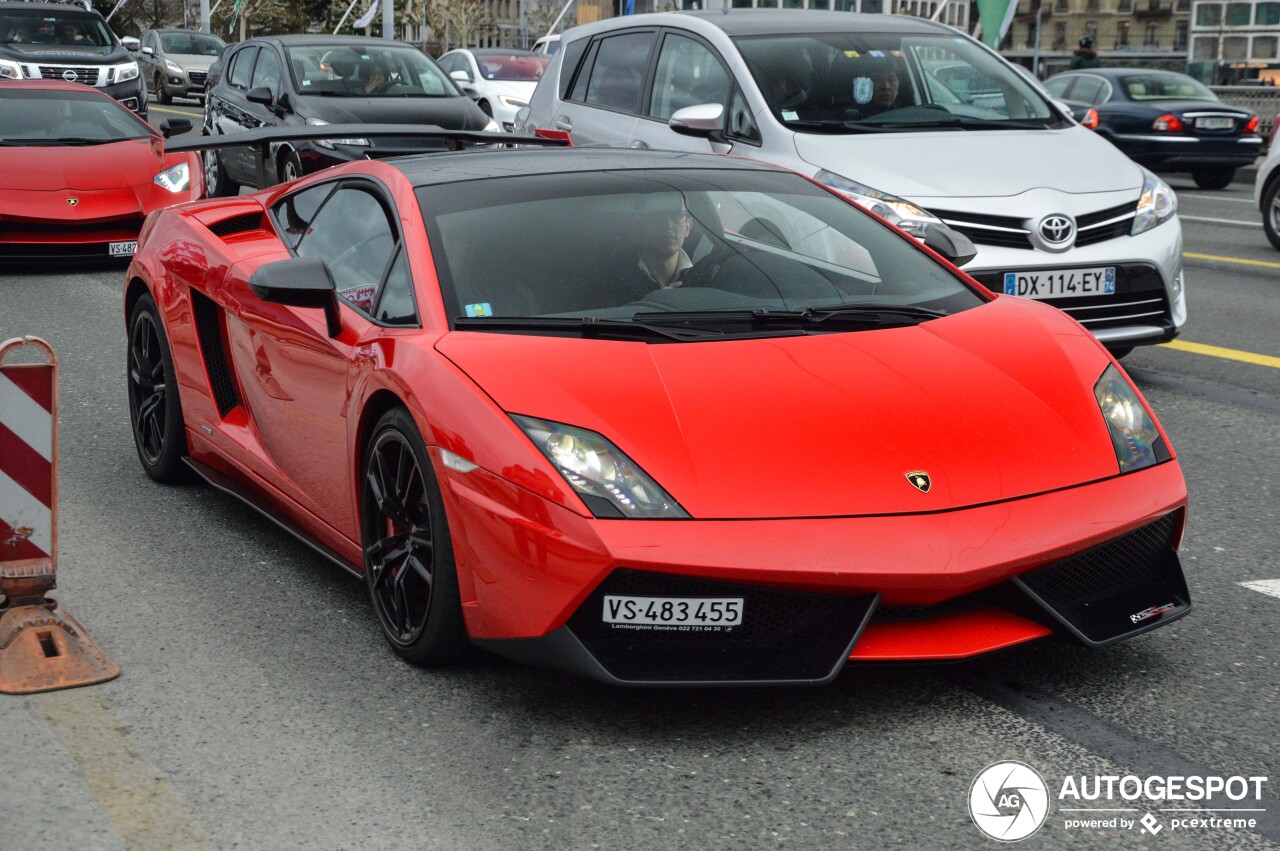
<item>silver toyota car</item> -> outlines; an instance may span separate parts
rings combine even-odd
[[[1119,357],[1137,346],[1175,338],[1187,319],[1176,195],[1163,181],[1074,120],[1037,85],[984,45],[948,26],[912,17],[812,11],[735,9],[709,12],[649,14],[615,18],[570,29],[515,129],[567,129],[576,145],[597,144],[728,153],[782,164],[813,178],[920,236],[928,223],[941,221],[969,236],[979,250],[965,271],[996,292],[1047,301],[1077,318]],[[795,224],[761,209],[744,235],[785,245],[811,236],[792,232]]]

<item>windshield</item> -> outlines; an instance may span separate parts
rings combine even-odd
[[[7,8],[0,15],[0,43],[39,46],[45,45],[96,48],[113,46],[113,38],[100,18],[96,16],[77,13],[71,10],[55,12]]]
[[[539,80],[549,61],[549,56],[526,54],[477,54],[475,58],[482,77],[487,80],[522,82],[535,82]]]
[[[91,91],[79,92],[41,90],[12,90],[0,85],[0,144],[26,146],[97,144],[132,139],[150,138],[153,134],[149,127],[126,109],[107,97]]]
[[[1003,61],[968,38],[957,35],[929,35],[890,33],[830,33],[826,34],[742,37],[734,40],[773,113],[781,122],[800,132],[902,132],[920,129],[1002,129],[1012,127],[1065,127],[1064,119],[1029,82],[1012,71]]]
[[[899,319],[917,308],[948,313],[979,305],[983,300],[909,241],[842,199],[796,175],[760,171],[684,169],[547,175],[481,180],[418,189],[449,315],[473,328],[493,318],[495,330],[509,317],[662,324],[665,314],[685,325],[703,318],[711,322],[728,312],[829,310],[849,306],[896,310]]]
[[[1218,97],[1204,85],[1190,77],[1179,75],[1150,75],[1137,74],[1122,77],[1121,84],[1131,100],[1137,101],[1160,100],[1188,100],[1219,101]]]
[[[195,32],[185,33],[164,33],[160,35],[161,46],[164,53],[172,55],[220,56],[225,48],[224,42],[215,36]]]
[[[301,94],[346,97],[423,97],[460,96],[457,88],[426,55],[417,49],[406,47],[371,47],[364,45],[306,45],[287,48],[297,89]]]

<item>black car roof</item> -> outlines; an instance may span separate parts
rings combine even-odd
[[[741,36],[838,32],[904,32],[927,33],[952,32],[951,28],[936,22],[905,15],[860,14],[814,10],[724,9],[713,11],[686,12],[682,13],[705,20],[731,36]]]
[[[401,170],[415,188],[472,180],[576,172],[676,168],[684,169],[703,168],[777,172],[782,170],[772,165],[743,158],[707,154],[610,148],[527,148],[430,154],[385,161]]]

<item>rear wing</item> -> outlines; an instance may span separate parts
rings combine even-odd
[[[432,125],[363,124],[331,124],[318,126],[262,128],[229,135],[202,136],[196,141],[165,142],[165,151],[173,153],[194,152],[234,147],[252,146],[256,151],[257,189],[273,185],[271,163],[271,146],[289,142],[352,138],[406,138],[423,142],[421,153],[444,151],[462,151],[481,147],[516,146],[567,147],[572,145],[567,133],[544,131],[532,136],[495,132],[446,130]],[[403,151],[396,155],[410,155],[415,151]]]

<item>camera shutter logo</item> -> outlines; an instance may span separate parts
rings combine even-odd
[[[975,825],[990,838],[1005,842],[1016,842],[1031,836],[1043,825],[1048,815],[1049,799],[1047,787],[1042,777],[1036,770],[1021,762],[1006,761],[991,764],[976,777],[970,789],[969,810]]]

